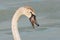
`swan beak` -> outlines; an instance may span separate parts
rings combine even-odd
[[[35,23],[38,27],[39,25],[36,20],[36,16],[32,14],[32,15],[29,19],[34,29],[34,25]]]

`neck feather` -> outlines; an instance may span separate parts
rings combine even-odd
[[[20,38],[18,30],[17,25],[18,20],[21,15],[21,14],[18,13],[20,12],[16,12],[12,19],[12,24],[11,29],[12,27],[12,32],[14,40],[21,40],[21,38]]]

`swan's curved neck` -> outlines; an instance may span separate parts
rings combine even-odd
[[[12,29],[12,33],[14,38],[14,40],[21,40],[18,30],[17,24],[18,20],[21,15],[22,14],[20,14],[17,12],[16,12],[13,17],[12,20],[12,27],[11,25]]]

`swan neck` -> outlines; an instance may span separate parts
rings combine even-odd
[[[18,30],[17,23],[19,19],[19,16],[20,18],[21,14],[19,14],[16,12],[12,19],[12,32],[14,40],[21,40]]]

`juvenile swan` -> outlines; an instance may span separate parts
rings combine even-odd
[[[32,25],[34,29],[34,25],[35,23],[38,27],[39,25],[38,23],[37,25],[36,17],[34,11],[31,7],[20,7],[15,13],[12,19],[12,27],[11,25],[12,29],[12,32],[14,40],[21,40],[21,36],[20,38],[17,26],[17,23],[19,19],[20,16],[23,15],[27,16],[32,24]]]

